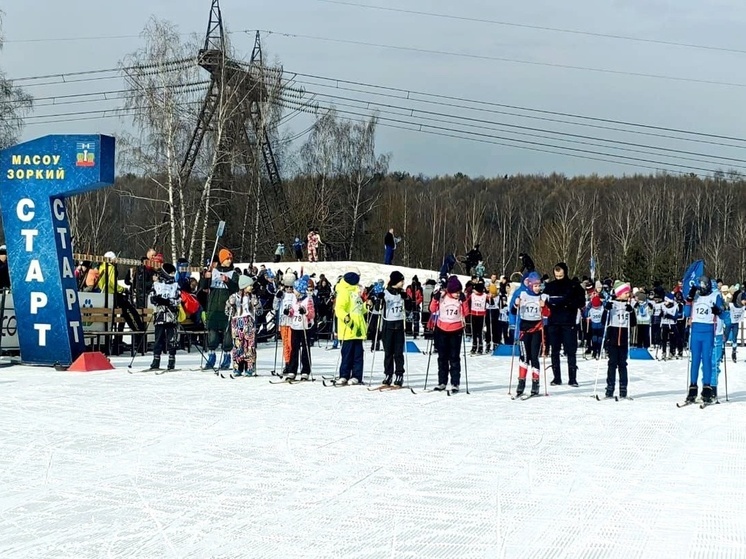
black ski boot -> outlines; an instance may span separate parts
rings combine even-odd
[[[159,369],[160,367],[160,355],[152,357],[154,358],[150,366],[150,369]]]
[[[392,382],[392,375],[390,374],[386,374],[384,379],[381,384],[383,385],[390,386]]]
[[[737,363],[737,353],[735,347],[732,351],[732,361],[735,363]]]
[[[168,370],[174,370],[175,368],[175,355],[169,355],[168,362],[167,366]]]
[[[619,398],[622,399],[626,399],[627,397],[627,388],[626,386],[624,387],[620,387],[619,392]]]
[[[614,394],[614,386],[611,386],[607,385],[605,392],[605,398],[613,398]]]
[[[686,401],[692,403],[696,401],[696,399],[698,391],[698,385],[696,384],[690,384],[688,394],[686,398]]]
[[[712,392],[712,387],[709,385],[704,385],[702,389],[701,395],[703,403],[710,404],[708,403],[713,403]]]
[[[394,384],[395,386],[402,387],[403,385],[403,374],[399,373],[397,373],[395,377]]]
[[[718,401],[717,386],[713,386],[711,387],[712,395],[712,400],[717,403]]]
[[[534,396],[539,395],[539,380],[534,380],[532,381],[531,394]]]
[[[516,391],[516,396],[520,396],[524,393],[525,389],[526,381],[525,379],[519,379]]]

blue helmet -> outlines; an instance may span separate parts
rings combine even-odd
[[[701,295],[706,296],[712,293],[713,289],[713,282],[708,276],[704,275],[699,278],[699,283],[698,287]],[[715,286],[716,289],[716,283]]]

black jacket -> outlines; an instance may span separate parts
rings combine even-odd
[[[385,238],[384,242],[386,247],[395,248],[395,240],[393,235],[391,232],[387,232],[385,236]]]
[[[546,286],[544,292],[548,297],[547,303],[551,312],[548,321],[548,325],[575,325],[577,322],[577,311],[585,306],[585,295],[582,287],[578,281],[572,280],[565,276],[563,279],[551,281]]]

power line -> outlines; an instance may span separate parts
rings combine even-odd
[[[627,121],[582,115],[558,111],[554,111],[487,101],[471,99],[462,97],[431,93],[407,89],[328,77],[298,72],[286,72],[294,76],[298,76],[322,80],[337,83],[341,83],[401,93],[408,99],[413,95],[442,99],[491,107],[497,107],[565,117],[595,122],[599,122],[652,130],[671,132],[717,139],[746,142],[746,138],[735,137],[676,128],[652,125]]]
[[[140,34],[120,35],[93,36],[58,37],[48,38],[9,39],[2,41],[6,44],[12,43],[16,44],[29,43],[62,42],[95,41],[108,40],[135,39],[143,37],[141,32]],[[251,30],[240,30],[232,31],[224,30],[224,34],[229,35],[237,33],[243,33]],[[192,32],[176,33],[179,36],[191,36]]]
[[[613,144],[607,147],[633,153],[649,154],[653,150],[672,153],[677,159],[710,164],[718,163],[701,158],[722,160],[732,167],[746,168],[741,165],[743,159],[689,151],[606,138],[596,137],[493,121],[470,117],[395,105],[340,96],[319,92],[310,92],[317,96],[367,105],[369,107],[361,107],[342,103],[343,106],[364,110],[373,106],[395,115],[414,117],[440,122],[457,124],[468,123],[472,127],[480,129],[507,131],[503,128],[513,129],[506,132],[520,133],[524,136],[594,146],[598,142]],[[390,112],[384,109],[393,109],[402,111],[406,114]],[[563,136],[559,138],[548,137],[544,134]],[[683,157],[681,156],[694,156],[695,158]],[[417,117],[418,113],[425,116]]]
[[[373,91],[340,85],[339,80],[332,83],[322,83],[311,81],[305,81],[301,83],[317,87],[321,87],[334,90],[345,91],[390,99],[396,99],[437,106],[441,106],[480,113],[504,115],[517,118],[541,121],[593,129],[604,130],[651,137],[739,149],[746,149],[746,145],[739,145],[694,137],[686,137],[649,131],[641,129],[633,130],[589,122],[578,122],[545,116],[540,116],[532,114],[522,114],[515,112],[492,108],[464,106],[464,102],[484,104],[488,103],[475,100],[465,100],[458,103],[452,103],[436,100],[414,98],[414,94],[400,95],[378,91]],[[580,116],[572,117],[567,118],[592,119],[593,117]],[[448,98],[448,96],[437,96],[433,94],[417,94],[421,95],[432,95],[437,97]],[[537,109],[516,109],[530,111],[540,111]],[[690,132],[693,134],[704,134],[702,133]],[[333,78],[323,78],[329,80]],[[498,104],[494,106],[503,106]]]
[[[106,79],[114,79],[122,77],[122,72],[148,70],[143,75],[152,75],[157,73],[178,71],[184,69],[190,65],[196,65],[196,58],[183,58],[181,59],[174,59],[152,64],[125,66],[116,68],[98,69],[22,77],[9,79],[12,83],[23,82],[30,82],[41,80],[56,79],[61,81],[48,82],[39,84],[32,83],[23,85],[24,88],[33,87],[43,85],[55,85],[61,83],[75,83],[85,81],[92,81]],[[71,77],[88,76],[95,76],[99,77],[70,80]],[[112,73],[116,74],[112,76],[97,76],[100,74],[110,74]]]
[[[318,2],[375,10],[418,15],[451,20],[494,25],[567,34],[577,35],[608,39],[628,41],[669,46],[744,54],[746,54],[746,50],[702,44],[671,41],[630,36],[586,31],[505,21],[456,15],[380,6],[336,0],[315,0]]]
[[[534,61],[469,53],[462,53],[442,50],[403,46],[318,36],[295,33],[288,33],[269,30],[261,30],[259,31],[269,35],[275,35],[288,38],[313,40],[336,43],[381,48],[402,51],[409,51],[418,53],[492,61],[565,69],[644,78],[722,86],[746,88],[746,83],[728,82],[648,73],[617,70],[565,64]]]
[[[627,161],[657,165],[657,168],[668,167],[676,167],[683,169],[715,173],[715,169],[701,167],[654,160],[643,158],[565,146],[560,146],[543,142],[511,138],[464,129],[456,129],[451,126],[447,127],[433,124],[414,122],[400,118],[377,115],[378,120],[389,123],[404,124],[416,127],[417,131],[428,129],[438,132],[465,134],[470,137],[488,139],[493,143],[510,147],[527,148],[536,148],[560,150],[567,150],[562,152],[553,152],[557,154],[588,158],[588,155],[596,157],[610,157]],[[363,113],[341,109],[334,109],[339,113],[348,114],[360,118],[368,119],[372,115]],[[298,108],[293,106],[282,105],[288,108]],[[293,101],[284,101],[282,103],[293,103]],[[606,161],[619,163],[619,161],[611,161]],[[516,142],[511,144],[505,142]]]

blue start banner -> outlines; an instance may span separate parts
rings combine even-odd
[[[51,135],[10,147],[0,152],[0,199],[21,355],[23,363],[46,365],[70,365],[85,349],[71,243],[71,236],[64,198],[112,185],[114,181],[115,143],[112,137],[100,135]]]

